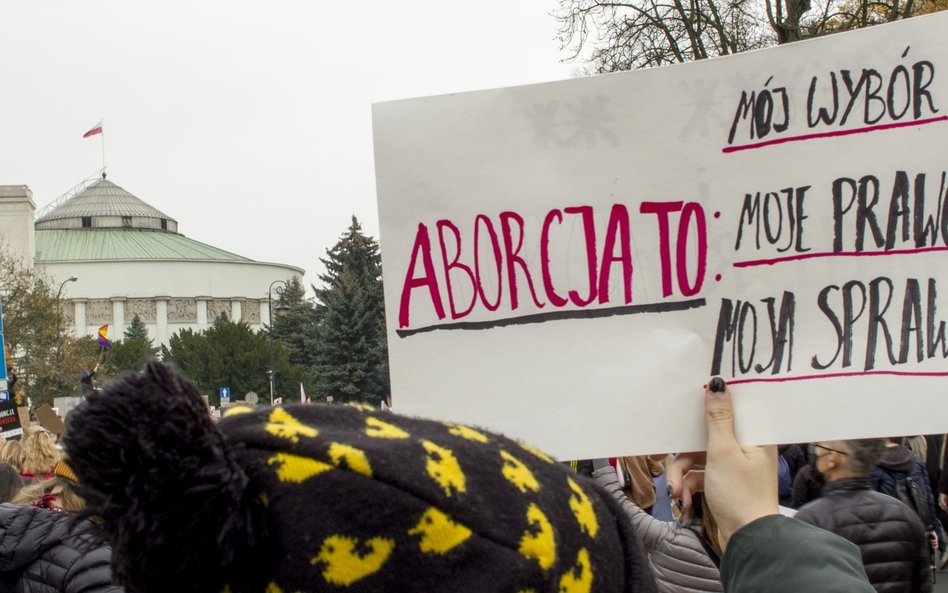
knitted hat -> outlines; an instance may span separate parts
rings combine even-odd
[[[71,414],[64,443],[92,514],[101,516],[113,537],[113,564],[121,584],[139,593],[169,589],[217,593],[223,590],[274,593],[304,591],[388,592],[413,590],[452,593],[493,591],[567,593],[654,591],[654,585],[632,531],[610,497],[543,453],[502,436],[461,425],[404,417],[366,407],[289,406],[285,408],[233,408],[216,427],[210,420],[196,389],[165,367],[154,363],[143,374],[129,377],[92,396]]]

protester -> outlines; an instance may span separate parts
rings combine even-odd
[[[776,479],[777,452],[775,447],[743,446],[737,442],[734,430],[735,418],[731,393],[719,377],[708,382],[705,392],[705,415],[708,433],[708,453],[679,454],[666,472],[675,497],[691,503],[691,493],[685,486],[684,476],[698,463],[705,465],[704,487],[708,502],[718,524],[719,541],[724,550],[721,565],[721,578],[725,593],[799,593],[803,591],[819,591],[823,593],[871,593],[873,589],[868,582],[860,561],[859,550],[853,544],[834,534],[779,514]]]
[[[11,502],[24,486],[23,481],[18,470],[10,465],[5,463],[0,463],[0,503]]]
[[[652,459],[649,455],[620,457],[616,461],[616,469],[618,482],[621,489],[630,500],[639,508],[650,514],[656,500],[656,492],[653,478],[660,476],[664,473],[664,467],[660,462],[665,456],[655,456],[659,459]]]
[[[639,540],[648,553],[649,564],[656,579],[659,591],[663,593],[707,592],[723,592],[718,567],[722,550],[717,539],[717,526],[706,502],[700,494],[695,494],[691,506],[677,521],[667,522],[653,517],[637,505],[620,487],[615,469],[609,466],[594,471],[593,476],[597,483],[618,501],[628,517]],[[691,489],[694,493],[698,488],[692,485]],[[689,476],[696,476],[697,472],[691,472]]]
[[[795,444],[784,444],[778,446],[778,490],[780,505],[793,508],[793,485],[796,477],[799,473],[807,464],[806,456],[801,447]]]
[[[95,391],[94,379],[99,369],[99,362],[90,370],[83,370],[80,375],[80,385],[83,396],[87,396]]]
[[[61,459],[61,452],[57,447],[51,434],[37,425],[24,429],[24,436],[22,441],[24,454],[21,475],[27,483],[36,480],[42,480],[53,476],[54,467]]]
[[[0,447],[0,463],[4,463],[13,467],[19,472],[23,472],[24,454],[23,447],[20,441],[14,440],[9,440]]]
[[[33,506],[48,509],[55,512],[76,513],[83,511],[86,505],[78,491],[74,472],[65,461],[60,461],[55,468],[53,477],[39,481],[35,481],[23,487],[13,500],[19,504],[29,504]]]
[[[790,508],[798,509],[810,502],[819,498],[825,484],[825,480],[821,473],[815,468],[815,458],[813,462],[809,463],[800,469],[793,482]]]
[[[89,521],[72,521],[66,513],[82,510],[82,501],[74,495],[75,484],[67,477],[75,474],[62,462],[56,469],[56,478],[48,481],[62,480],[58,494],[55,487],[45,494],[58,500],[59,512],[52,512],[48,499],[42,504],[0,504],[0,582],[5,590],[20,593],[122,593],[122,588],[113,585],[110,564],[111,552],[108,547],[93,544],[94,539],[102,537],[97,526]],[[32,488],[38,488],[45,485],[37,482]]]
[[[288,406],[284,408],[236,408],[214,425],[195,387],[167,367],[154,362],[141,374],[128,376],[91,395],[68,416],[64,444],[88,505],[86,514],[101,517],[112,544],[115,579],[135,593],[176,591],[210,593],[231,592],[345,590],[352,593],[418,590],[456,593],[481,591],[650,592],[656,588],[634,534],[611,497],[540,452],[497,435],[459,425],[403,417],[366,406]]]
[[[915,509],[932,538],[942,538],[943,534],[937,516],[935,499],[925,466],[917,454],[907,446],[900,444],[903,439],[895,438],[887,438],[879,461],[870,474],[870,480],[875,490],[884,494],[899,498],[899,490],[905,490],[906,479],[916,486],[922,498],[918,503],[921,508]],[[910,492],[905,492],[905,496],[910,496]],[[918,440],[913,440],[917,447]]]
[[[868,476],[882,454],[882,443],[878,438],[844,441],[829,441],[812,444],[813,454],[817,456],[817,468],[824,476],[827,483],[821,498],[804,506],[795,516],[799,520],[823,528],[838,534],[859,546],[864,567],[871,583],[878,593],[927,593],[931,591],[930,560],[925,528],[913,510],[896,499],[873,490]]]

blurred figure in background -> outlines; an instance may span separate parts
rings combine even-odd
[[[53,476],[53,470],[62,457],[53,437],[48,431],[36,426],[24,428],[23,447],[24,456],[21,475],[28,483],[34,480],[42,480]]]
[[[20,441],[14,440],[9,440],[0,447],[0,463],[8,464],[14,468],[19,472],[23,471],[24,454],[23,447]]]
[[[880,439],[860,439],[845,441],[828,441],[811,444],[811,453],[816,456],[816,468],[825,477],[826,483],[822,497],[804,506],[794,517],[799,520],[833,532],[856,544],[860,549],[863,563],[870,582],[878,593],[929,593],[931,588],[929,548],[924,526],[914,511],[895,498],[873,490],[869,478],[870,473],[881,457],[883,445]]]
[[[616,470],[610,466],[594,470],[593,477],[619,504],[628,517],[639,540],[648,553],[649,563],[661,593],[712,592],[716,593],[724,590],[720,579],[719,566],[723,551],[718,538],[718,529],[703,494],[703,472],[691,471],[686,478],[686,486],[692,493],[690,508],[681,510],[673,503],[673,510],[680,513],[677,521],[665,521],[651,516],[620,488]]]
[[[20,491],[24,484],[19,472],[17,469],[5,463],[0,463],[0,503],[4,503],[11,502]]]
[[[0,504],[0,580],[4,591],[23,593],[122,593],[122,588],[112,585],[111,550],[105,546],[92,544],[100,528],[87,521],[75,521],[66,514],[81,511],[83,503],[75,492],[74,473],[64,462],[56,466],[55,477],[26,488],[17,499],[29,503],[38,501],[28,499],[30,488],[43,492],[39,504]]]
[[[76,477],[71,468],[65,461],[61,461],[56,464],[53,477],[42,480],[36,480],[22,488],[12,501],[18,504],[28,504],[32,506],[68,514],[80,512],[86,507],[85,502],[77,491]]]

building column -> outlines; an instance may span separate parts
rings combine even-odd
[[[86,308],[86,299],[74,299],[74,324],[77,337],[82,337],[87,335]]]
[[[240,300],[234,296],[231,300],[231,321],[238,324],[241,320],[241,312],[242,314],[241,306],[242,304]]]
[[[169,341],[168,314],[168,301],[170,297],[163,296],[161,297],[155,297],[156,307],[156,337],[158,342],[163,345],[168,345]]]
[[[112,297],[111,299],[113,312],[112,313],[112,322],[111,341],[119,340],[124,337],[125,325],[124,317],[125,315],[125,301],[124,297]]]
[[[196,299],[196,304],[197,326],[198,331],[202,331],[208,328],[207,302],[210,297],[202,296],[198,296]]]

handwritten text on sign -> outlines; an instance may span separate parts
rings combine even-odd
[[[375,128],[387,311],[395,404],[404,411],[476,423],[525,438],[563,457],[690,450],[702,447],[700,389],[707,376],[721,374],[735,387],[744,440],[769,443],[948,430],[948,362],[944,286],[948,284],[948,159],[942,149],[948,136],[948,45],[934,32],[948,24],[942,15],[721,60],[543,85],[376,105]],[[894,406],[891,393],[907,394]]]

